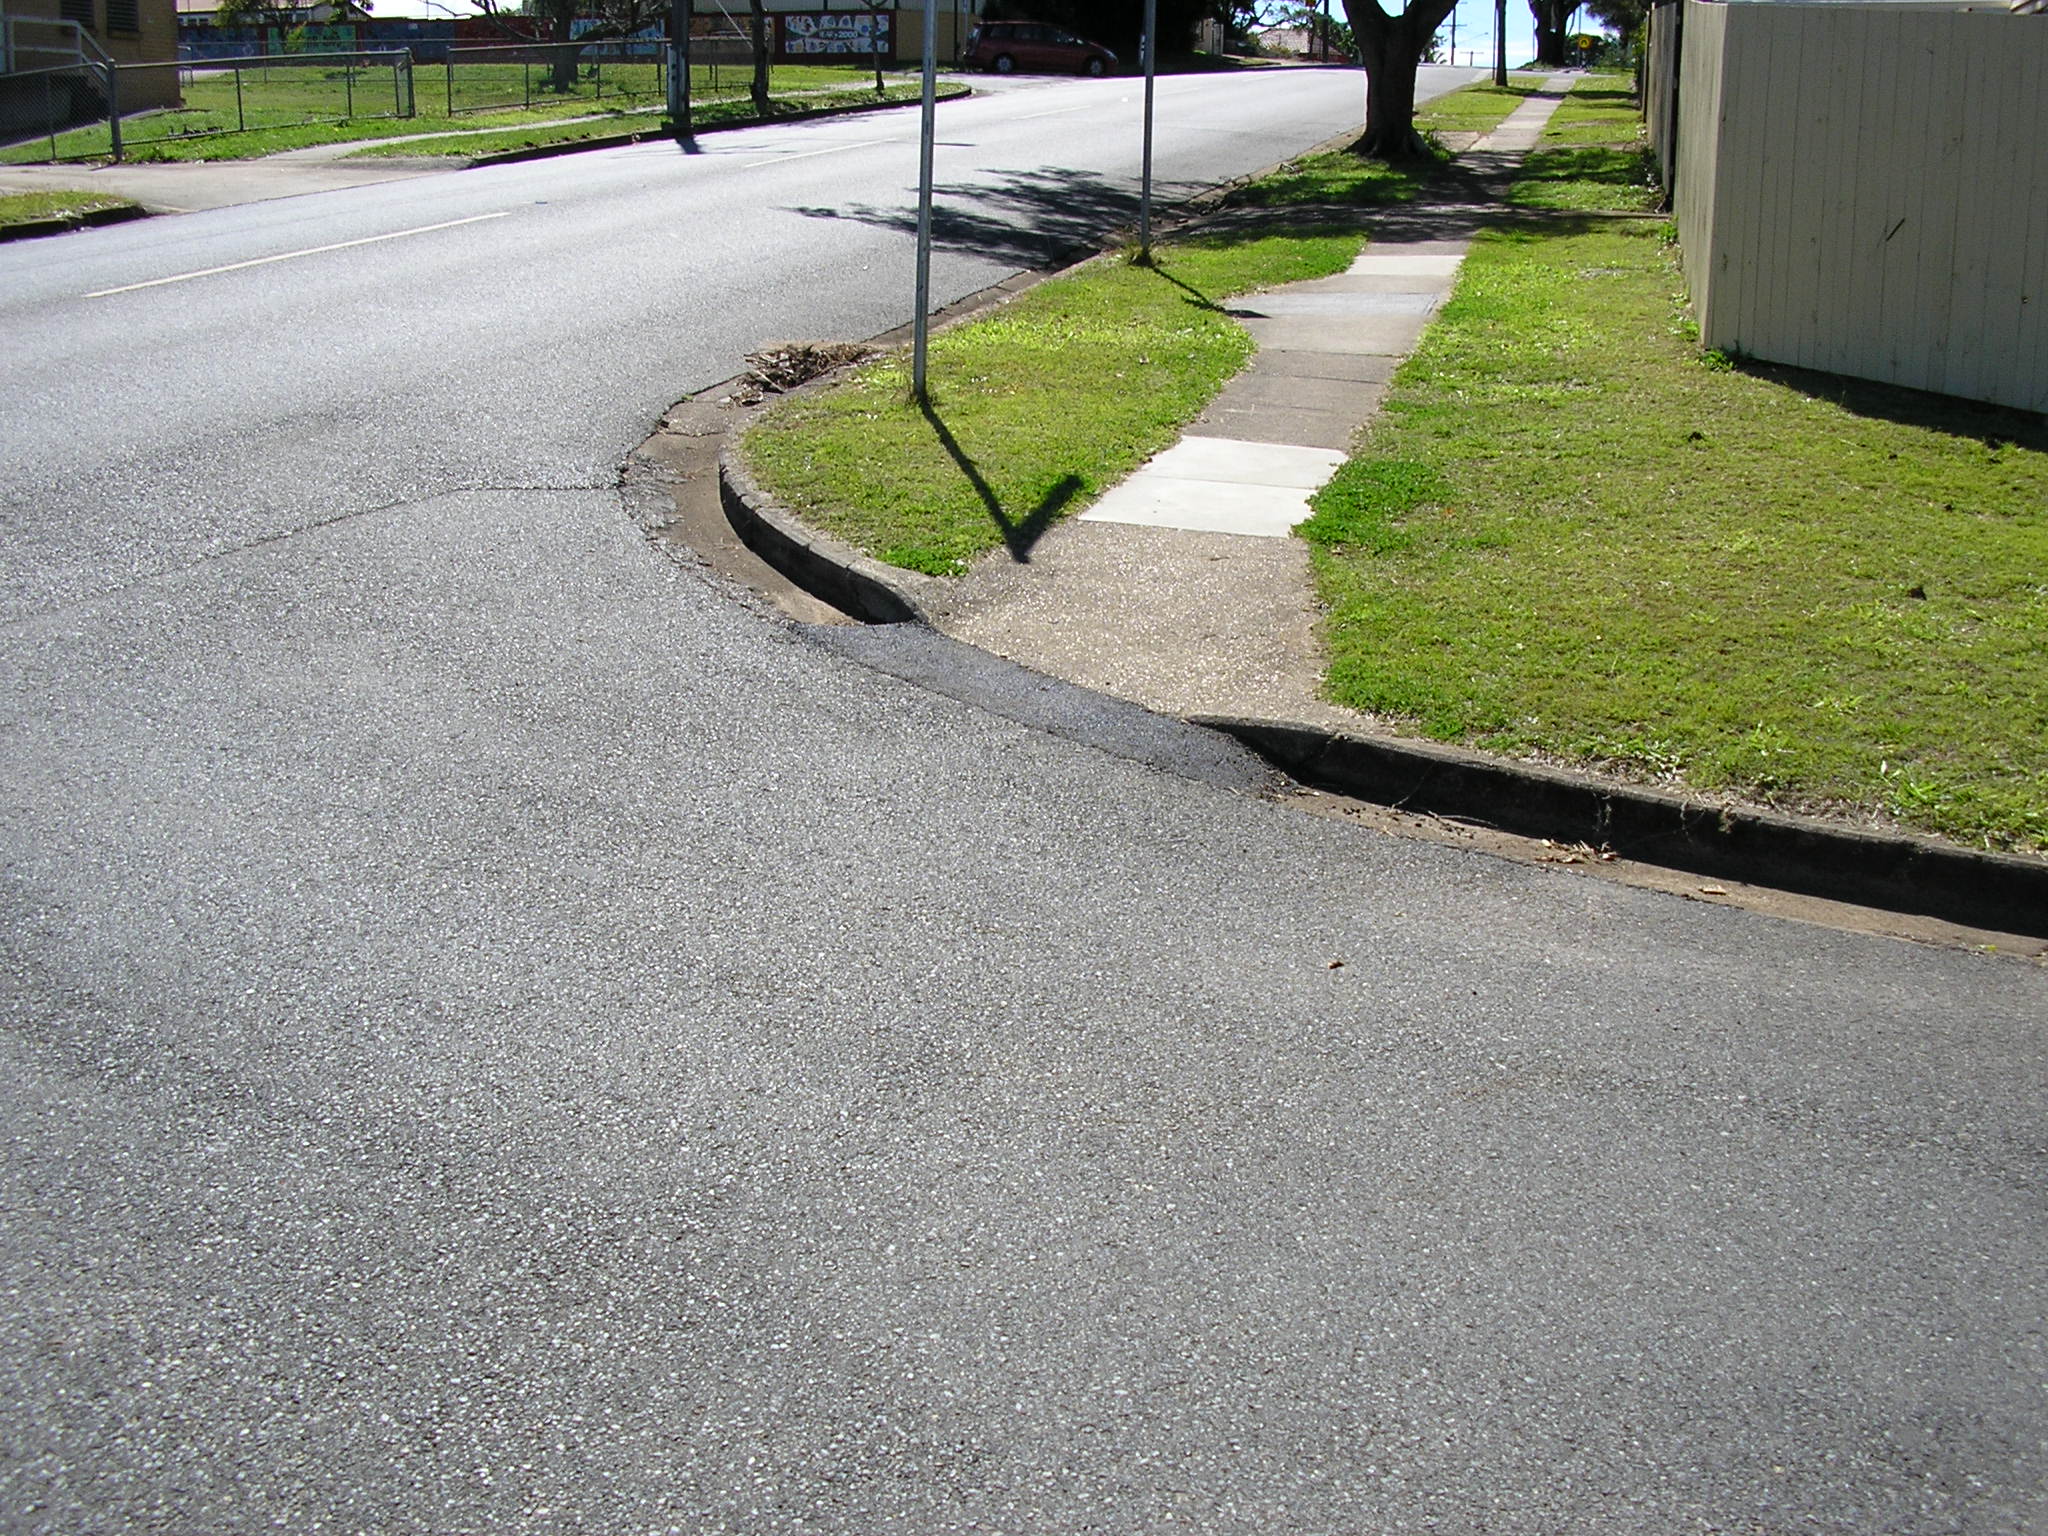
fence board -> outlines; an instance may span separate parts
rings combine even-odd
[[[2003,13],[1876,6],[1719,5],[1689,0],[1685,15],[1676,158],[1676,203],[1687,276],[1706,343],[1770,359],[2042,410],[2048,406],[2048,160],[2038,141],[2041,80],[2048,79],[2048,24]]]

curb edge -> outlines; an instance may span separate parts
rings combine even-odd
[[[930,623],[922,601],[912,588],[913,574],[887,567],[838,540],[810,528],[759,486],[735,450],[735,434],[729,434],[719,453],[719,493],[728,520],[744,545],[795,583],[854,617],[875,624]]]
[[[1294,723],[1223,716],[1195,716],[1191,722],[1228,734],[1307,785],[1383,804],[1476,820],[1516,833],[1607,847],[1628,859],[1855,904],[1904,912],[2030,937],[2048,937],[2048,864],[2018,856],[1969,850],[1926,837],[1859,830],[1777,812],[1721,805],[1545,766],[1519,763],[1432,742],[1353,734]]]
[[[137,203],[124,204],[92,210],[79,214],[17,223],[0,227],[0,243],[71,232],[84,228],[125,223],[150,216],[148,209]]]

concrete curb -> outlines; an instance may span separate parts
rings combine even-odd
[[[150,216],[147,209],[138,204],[124,204],[112,207],[91,210],[81,213],[0,226],[0,243],[69,232],[83,228],[118,224]]]
[[[1298,723],[1196,715],[1188,722],[1230,736],[1303,784],[1381,804],[1478,821],[1513,833],[1599,847],[1640,862],[1886,910],[1918,914],[1985,929],[2048,938],[2048,862],[1965,849],[1930,838],[1867,831],[1764,810],[1716,805],[1614,781],[1411,739],[1360,736]],[[924,586],[938,580],[889,567],[808,526],[758,485],[736,452],[737,432],[730,434],[719,455],[720,496],[727,518],[744,544],[800,586],[858,619],[881,624],[912,622],[931,627]]]
[[[721,449],[719,460],[720,498],[728,520],[746,547],[814,595],[865,622],[884,624],[911,622],[929,625],[926,611],[914,588],[916,575],[883,565],[838,540],[808,527],[759,487],[734,450],[734,433]]]
[[[674,138],[659,131],[638,131],[479,155],[468,160],[468,168],[517,163],[575,153],[628,146],[652,140]],[[897,110],[918,105],[918,100],[884,103],[854,104],[794,111],[765,120],[755,119],[707,125],[692,132],[693,139],[704,134],[865,113]],[[935,98],[939,101],[956,100],[973,94],[971,86],[959,85],[938,88]]]
[[[1605,848],[1632,860],[1859,905],[1922,915],[1989,930],[2048,938],[2048,862],[1965,849],[1930,838],[1862,830],[1775,812],[1689,800],[1678,795],[1414,739],[1362,736],[1298,723],[1195,715],[1188,722],[1228,735],[1305,785],[1399,808],[1469,819],[1522,835]],[[729,440],[719,456],[720,494],[727,518],[747,547],[812,593],[866,623],[931,625],[920,584],[932,580],[882,564],[805,524],[754,482]]]
[[[2032,937],[2048,937],[2048,862],[1964,849],[1929,838],[1858,830],[1785,814],[1691,801],[1676,795],[1416,740],[1361,736],[1290,723],[1227,717],[1198,717],[1192,722],[1225,732],[1305,784],[1382,804],[1476,820],[1511,832],[1607,848],[1630,860]]]

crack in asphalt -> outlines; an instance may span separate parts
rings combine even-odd
[[[25,612],[0,621],[0,633],[18,633],[54,618],[233,559],[365,518],[428,505],[458,495],[543,495],[596,493],[622,495],[621,485],[614,480],[559,484],[522,485],[516,484],[456,485],[424,495],[411,495],[371,506],[337,512],[253,539],[208,552],[200,557],[109,586],[82,597]]]

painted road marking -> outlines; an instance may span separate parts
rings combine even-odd
[[[747,162],[742,168],[750,168],[772,164],[780,165],[818,156],[897,142],[893,140],[869,140],[831,146],[825,148],[791,154],[773,154],[760,159]]]
[[[93,298],[110,296],[298,258],[412,236],[510,216],[508,210],[482,215],[254,259],[88,293],[84,297]]]

